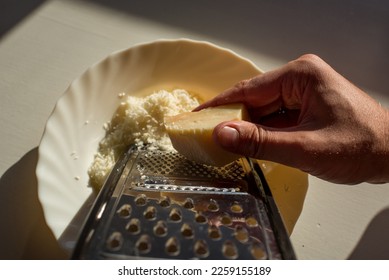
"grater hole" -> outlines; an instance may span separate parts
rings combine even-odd
[[[232,212],[237,213],[241,213],[243,212],[243,208],[242,207],[239,203],[235,201],[232,205],[230,209],[231,209]]]
[[[158,221],[156,225],[154,226],[153,231],[154,229],[154,234],[161,237],[167,235],[168,228],[167,227],[166,223],[163,221]]]
[[[209,251],[207,243],[203,240],[197,240],[194,246],[194,248],[195,254],[199,257],[205,258],[206,257],[209,255]]]
[[[250,251],[254,259],[261,260],[268,258],[267,257],[267,255],[265,251],[263,250],[261,245],[257,242],[256,242],[251,246],[251,250]]]
[[[194,203],[192,199],[190,198],[186,198],[186,199],[183,205],[185,208],[190,209],[194,208]]]
[[[237,225],[235,228],[235,238],[239,241],[243,243],[247,242],[249,239],[249,234],[246,228],[240,225]]]
[[[142,206],[146,205],[147,201],[147,199],[146,195],[142,194],[141,194],[137,196],[136,196],[135,200],[135,204],[138,206]]]
[[[258,225],[258,221],[253,217],[247,217],[246,220],[246,224],[250,227],[257,227]]]
[[[130,222],[126,225],[126,229],[129,233],[134,234],[134,235],[139,233],[141,228],[139,219],[135,218],[134,218],[129,221]]]
[[[150,239],[148,235],[142,235],[138,240],[136,243],[136,247],[141,254],[145,254],[149,252],[150,252],[151,248],[151,244]]]
[[[222,236],[219,228],[214,225],[211,225],[208,230],[208,235],[211,239],[216,240],[222,239],[221,238]]]
[[[219,210],[219,206],[217,202],[213,199],[211,199],[208,205],[208,210],[213,212],[217,212]]]
[[[198,223],[205,223],[207,222],[207,218],[202,214],[201,213],[197,213],[195,217],[195,221]]]
[[[236,247],[234,243],[228,240],[223,244],[222,248],[222,252],[225,257],[229,259],[236,259],[238,256],[238,252]]]
[[[171,203],[169,198],[167,197],[162,197],[159,203],[160,206],[163,207],[169,207]]]
[[[194,232],[192,228],[189,224],[184,223],[181,228],[181,234],[186,238],[193,238],[194,236]]]
[[[232,219],[229,214],[225,213],[224,214],[221,218],[221,220],[220,220],[223,225],[228,226],[232,224]]]
[[[156,217],[156,208],[153,206],[149,206],[144,212],[144,217],[149,220],[154,220]]]
[[[113,232],[109,237],[106,244],[107,248],[113,251],[116,251],[120,249],[123,243],[123,238],[120,232]]]
[[[139,171],[146,170],[152,174],[166,174],[178,176],[210,178],[219,178],[237,180],[244,178],[245,174],[240,162],[237,161],[222,168],[213,167],[196,164],[187,160],[176,152],[168,153],[159,151],[157,152],[149,152],[140,156],[137,167]]]
[[[117,212],[120,217],[125,218],[129,218],[131,214],[132,209],[130,204],[125,204],[121,206]]]
[[[166,253],[172,256],[175,256],[179,254],[180,252],[180,246],[178,241],[175,237],[171,237],[166,241],[165,248]]]
[[[169,218],[172,222],[180,222],[182,218],[182,216],[181,211],[175,208],[174,208],[170,211]]]

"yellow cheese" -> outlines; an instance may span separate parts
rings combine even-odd
[[[165,127],[174,148],[181,154],[190,160],[203,164],[221,167],[240,158],[240,156],[226,151],[213,141],[212,134],[215,127],[219,124],[225,121],[236,120],[248,120],[248,114],[243,104],[239,103],[207,108],[197,112],[186,112],[175,116],[165,117]]]

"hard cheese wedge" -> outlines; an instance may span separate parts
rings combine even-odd
[[[226,151],[213,141],[212,134],[215,127],[219,124],[225,121],[236,120],[248,120],[248,114],[243,104],[239,103],[207,108],[197,112],[186,112],[175,116],[165,117],[165,126],[174,148],[185,157],[198,163],[220,167],[232,162],[240,158],[240,156]]]

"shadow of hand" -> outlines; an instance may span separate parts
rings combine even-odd
[[[377,214],[369,224],[363,235],[353,251],[350,255],[348,259],[355,260],[385,260],[389,259],[389,243],[387,242],[389,234],[389,208],[386,208]]]
[[[38,149],[35,148],[27,153],[4,173],[0,179],[0,206],[1,204],[0,219],[1,228],[0,235],[0,259],[63,259],[67,258],[66,254],[60,248],[57,241],[45,221],[43,210],[38,198],[37,181],[35,171],[38,155]]]

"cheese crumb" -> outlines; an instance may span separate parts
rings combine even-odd
[[[181,89],[177,89],[170,92],[165,90],[161,90],[143,98],[132,96],[126,96],[125,101],[121,102],[112,119],[103,126],[106,131],[106,134],[99,144],[98,151],[91,166],[88,171],[91,186],[97,189],[101,188],[112,168],[120,156],[130,145],[134,144],[139,147],[146,145],[149,150],[155,150],[157,149],[170,151],[174,150],[165,129],[164,120],[165,116],[171,116],[190,111],[199,105],[198,100],[186,91]]]

